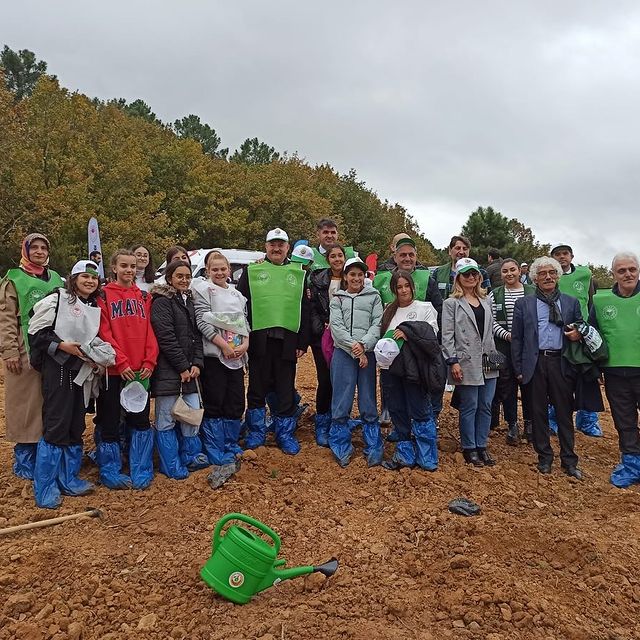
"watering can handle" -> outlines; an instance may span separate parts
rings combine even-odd
[[[213,551],[215,551],[220,541],[220,534],[225,524],[231,520],[239,520],[245,522],[259,530],[271,538],[274,544],[275,553],[277,554],[280,548],[281,542],[279,537],[271,528],[259,521],[249,516],[238,513],[229,513],[219,520],[215,528],[213,539]]]

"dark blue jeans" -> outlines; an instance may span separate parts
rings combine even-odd
[[[381,382],[387,407],[389,411],[394,427],[399,433],[402,440],[409,440],[411,432],[411,420],[425,422],[433,416],[429,395],[420,385],[409,382],[398,376],[393,375],[387,370],[381,370]]]
[[[378,417],[376,397],[376,363],[373,353],[367,353],[368,365],[364,368],[359,368],[359,361],[339,348],[335,348],[331,363],[331,382],[333,390],[331,409],[332,422],[343,423],[349,419],[355,395],[356,387],[358,391],[358,402],[359,416],[364,423],[376,422]]]

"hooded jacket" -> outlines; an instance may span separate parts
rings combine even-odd
[[[390,366],[389,373],[402,378],[409,382],[420,385],[427,393],[442,393],[445,387],[447,372],[439,343],[435,332],[429,323],[421,321],[408,321],[400,324],[397,328],[403,331],[407,338],[404,342],[399,353]]]
[[[98,301],[101,313],[99,337],[112,345],[116,353],[115,365],[107,370],[109,375],[119,375],[129,366],[135,373],[144,368],[154,370],[158,356],[158,344],[150,322],[150,297],[134,284],[127,288],[120,285],[116,282],[111,282],[104,287]]]
[[[357,342],[362,343],[367,353],[373,350],[380,336],[380,328],[383,312],[383,307],[380,295],[371,285],[367,285],[357,294],[349,293],[345,290],[338,290],[334,295],[330,304],[330,327],[335,346],[350,354],[352,345]]]
[[[159,348],[158,362],[151,379],[151,396],[172,396],[180,394],[181,385],[183,394],[196,393],[197,389],[195,381],[180,384],[180,373],[196,366],[203,370],[203,345],[201,335],[197,327],[195,312],[191,291],[187,291],[186,302],[173,286],[158,283],[151,290],[152,299],[151,308],[151,323],[157,339]]]

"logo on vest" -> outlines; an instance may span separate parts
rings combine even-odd
[[[30,291],[28,296],[29,302],[32,306],[34,305],[46,295],[46,293],[40,290],[36,289]]]
[[[618,314],[618,312],[617,308],[613,305],[608,305],[603,308],[603,317],[608,320],[611,320],[616,318]]]
[[[636,307],[636,316],[637,314],[640,318],[640,306]]]
[[[296,277],[292,274],[288,274],[286,278],[286,281],[290,286],[295,287],[297,283]]]
[[[257,283],[263,285],[268,283],[270,279],[270,275],[265,271],[261,271],[257,276]]]
[[[83,315],[83,311],[79,304],[76,304],[70,308],[70,313],[73,317],[78,318],[82,316]]]
[[[577,281],[573,283],[573,287],[577,292],[582,293],[584,292],[585,288],[584,284],[580,281]]]

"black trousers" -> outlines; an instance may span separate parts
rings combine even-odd
[[[614,424],[618,433],[620,451],[624,454],[633,454],[640,455],[640,432],[638,428],[638,411],[640,407],[640,376],[629,377],[612,374],[605,372],[605,391],[610,404]]]
[[[294,415],[296,408],[295,397],[295,384],[296,362],[288,360],[282,358],[283,340],[267,337],[265,353],[260,356],[249,356],[249,380],[247,398],[247,409],[265,408],[266,396],[270,391],[275,392],[277,398],[278,416],[289,417]]]
[[[245,408],[244,368],[232,369],[227,367],[216,357],[204,357],[204,368],[201,378],[204,413],[204,418],[214,418],[241,419]]]
[[[318,383],[316,393],[316,414],[325,414],[330,413],[331,409],[332,389],[329,366],[327,364],[320,346],[312,346],[311,348],[315,364],[317,375],[317,379]]]
[[[74,384],[73,380],[78,373],[60,365],[48,357],[44,359],[41,373],[42,383],[43,405],[42,411],[43,421],[43,436],[45,441],[53,445],[64,446],[82,444],[82,437],[85,427],[85,408],[82,387]]]
[[[105,381],[105,386],[108,381],[108,387],[101,390],[96,402],[96,416],[95,421],[96,427],[100,429],[102,440],[106,442],[118,442],[120,431],[119,427],[123,413],[127,428],[142,431],[150,429],[149,415],[150,411],[150,403],[148,398],[145,409],[138,413],[125,412],[120,403],[120,392],[125,383],[119,376],[106,376]]]
[[[564,377],[561,368],[561,359],[560,355],[546,356],[540,353],[532,380],[528,384],[532,409],[532,426],[533,446],[541,463],[551,463],[554,455],[550,442],[547,404],[553,404],[556,410],[561,463],[563,467],[576,466],[579,459],[574,451],[574,436],[573,413],[574,400],[573,391],[573,383]]]
[[[530,412],[530,406],[528,395],[523,386],[519,385],[512,367],[511,355],[507,353],[507,367],[499,372],[499,376],[496,385],[496,391],[492,405],[492,428],[499,425],[500,417],[500,406],[503,406],[504,415],[505,421],[509,424],[517,423],[517,409],[518,389],[520,386],[521,394],[523,420],[527,421],[531,419]]]

